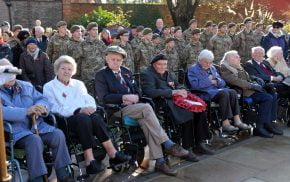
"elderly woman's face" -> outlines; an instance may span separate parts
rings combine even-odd
[[[57,72],[57,78],[62,82],[69,82],[70,78],[71,79],[74,69],[72,64],[66,63],[62,63],[59,67],[59,68]]]
[[[239,66],[240,65],[240,61],[241,59],[239,55],[237,54],[233,54],[231,55],[230,55],[228,60],[230,65],[235,66]]]
[[[282,61],[283,57],[283,52],[280,50],[278,51],[274,54],[274,60],[277,62]]]
[[[212,61],[212,60],[205,59],[201,59],[199,62],[201,66],[204,70],[208,70],[211,66],[213,62]]]

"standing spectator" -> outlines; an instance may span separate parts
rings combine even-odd
[[[48,43],[48,46],[46,51],[49,57],[49,58],[52,63],[61,55],[61,49],[63,49],[63,47],[67,42],[69,39],[68,35],[67,34],[67,23],[64,21],[59,21],[56,26],[57,26],[58,32],[52,36]]]
[[[271,29],[270,27],[268,34],[264,36],[261,42],[261,46],[265,49],[266,53],[272,46],[278,46],[282,48],[283,52],[284,59],[287,60],[288,58],[288,45],[284,34],[281,29],[282,29],[283,25],[282,23],[278,22],[273,22],[272,27]]]
[[[20,55],[19,68],[22,69],[22,74],[21,76],[22,80],[29,82],[33,85],[36,86],[34,87],[40,91],[41,91],[44,84],[53,79],[53,70],[52,65],[46,53],[40,50],[37,45],[37,41],[33,38],[28,38],[26,41],[26,50]]]
[[[40,26],[35,26],[34,29],[35,33],[34,31],[35,35],[34,36],[37,42],[38,47],[44,52],[46,52],[46,51],[48,44],[48,39],[46,35],[44,35],[44,28]]]
[[[210,39],[216,34],[213,34],[212,29],[213,29],[212,24],[213,26],[213,22],[211,21],[207,21],[204,26],[205,28],[205,29],[201,34],[200,38],[200,42],[202,43],[204,49],[208,47],[209,45]]]
[[[163,26],[164,26],[163,19],[159,18],[156,20],[156,25],[155,23],[156,27],[156,29],[152,32],[154,33],[158,33],[160,36],[161,38],[162,34]]]
[[[154,52],[155,56],[156,54],[160,53],[160,51],[164,48],[161,43],[161,38],[159,34],[155,33],[154,33],[152,37],[152,42],[154,46],[154,47],[155,52],[154,50],[155,54]]]
[[[165,43],[166,39],[171,37],[171,33],[170,32],[171,30],[169,26],[164,26],[162,30],[161,41],[161,45],[164,49],[165,45]]]
[[[213,24],[212,27],[212,31],[213,35],[217,34],[218,32],[218,25],[217,24]]]
[[[127,56],[124,60],[123,65],[127,67],[134,73],[134,55],[131,45],[128,43],[129,39],[129,34],[128,30],[125,29],[121,30],[118,34],[118,36],[117,36],[119,40],[120,40],[118,45],[126,51],[127,55]]]
[[[112,41],[110,31],[107,29],[103,29],[101,33],[100,34],[100,40],[104,42],[106,46],[110,45]]]
[[[167,67],[169,72],[172,73],[180,68],[180,59],[178,53],[175,48],[175,38],[169,37],[171,38],[167,38],[165,42],[165,49],[161,51],[161,54],[165,56],[167,60]]]
[[[137,35],[130,41],[134,54],[136,50],[136,49],[139,45],[141,41],[142,36],[143,38],[143,33],[142,33],[144,29],[144,26],[141,25],[136,28],[136,33]]]
[[[255,35],[256,44],[259,45],[261,44],[262,37],[264,36],[263,27],[265,26],[261,23],[257,23],[255,26],[254,37]]]
[[[233,42],[235,38],[236,40],[236,29],[237,27],[235,23],[229,23],[228,26],[228,34],[231,38]]]
[[[175,39],[175,47],[178,53],[180,60],[181,63],[183,63],[185,58],[185,54],[184,52],[186,45],[185,41],[182,36],[182,28],[180,26],[176,26],[178,27],[175,27],[174,32],[174,36],[173,36]]]
[[[25,49],[25,43],[24,43],[26,39],[30,36],[30,33],[26,30],[21,30],[17,35],[17,39],[14,39],[17,41],[15,46],[11,48],[12,50],[13,55],[13,59],[12,63],[15,67],[19,67],[19,62],[20,56]]]
[[[131,28],[129,39],[129,42],[131,42],[131,40],[135,38],[137,35],[136,29],[137,31],[137,26],[136,25],[132,25]]]
[[[7,42],[10,46],[12,48],[17,45],[20,41],[19,42],[18,36],[19,32],[23,29],[22,25],[16,24],[18,25],[14,25],[12,28],[12,30],[13,36],[11,40]]]
[[[192,18],[189,22],[189,28],[184,31],[183,34],[183,39],[185,40],[186,44],[187,44],[191,42],[192,35],[192,31],[197,28],[197,20],[193,19]]]
[[[13,35],[12,34],[11,32],[6,31],[2,33],[4,43],[5,42],[6,43],[11,40],[12,40]]]
[[[0,29],[0,59],[5,58],[9,60],[11,63],[13,59],[13,57],[12,52],[9,45],[4,42],[3,40],[2,33],[2,29]]]

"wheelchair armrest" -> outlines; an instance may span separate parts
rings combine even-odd
[[[6,131],[10,133],[8,134],[13,134],[13,129],[11,124],[7,122],[4,122],[4,127],[6,125],[8,127],[8,131]]]
[[[105,104],[104,106],[104,110],[108,110],[117,111],[121,110],[121,106],[117,104]]]
[[[45,116],[43,116],[45,122],[53,126],[57,127],[57,123],[55,115],[51,112],[50,112]]]

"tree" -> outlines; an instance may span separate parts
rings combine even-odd
[[[188,26],[188,22],[192,19],[197,7],[200,3],[201,0],[167,0],[167,4],[173,21],[175,25],[178,25],[182,27],[182,29],[186,29]]]

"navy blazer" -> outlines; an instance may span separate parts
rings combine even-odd
[[[134,79],[133,80],[132,72],[128,69],[124,67],[121,66],[121,74],[123,78],[126,82],[129,88],[130,88],[130,92],[128,92],[128,89],[124,87],[116,77],[112,70],[108,67],[105,67],[100,70],[96,73],[95,80],[95,88],[96,94],[101,101],[105,104],[117,104],[121,105],[123,103],[122,96],[128,94],[137,94],[140,98],[141,94],[141,93]]]
[[[271,77],[264,72],[264,71],[257,62],[253,60],[249,60],[244,64],[244,68],[248,73],[249,75],[256,76],[262,79],[266,82],[270,82],[271,81]],[[268,68],[271,70],[275,77],[276,76],[280,75],[284,78],[283,74],[279,72],[276,72],[274,68],[268,62],[264,60],[262,63]]]

